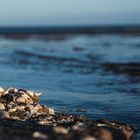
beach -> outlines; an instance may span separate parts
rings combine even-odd
[[[139,110],[140,101],[139,97],[140,83],[140,36],[136,33],[128,33],[98,34],[67,34],[53,34],[41,35],[35,34],[31,35],[27,33],[26,35],[12,34],[4,35],[1,32],[0,43],[0,74],[1,80],[0,85],[5,88],[10,87],[14,87],[20,89],[27,89],[29,90],[43,93],[40,99],[40,103],[44,105],[48,105],[59,113],[62,113],[72,115],[83,115],[90,120],[99,120],[105,118],[110,122],[115,121],[131,125],[135,128],[136,132],[135,135],[136,139],[139,138],[140,133],[139,132],[140,125],[139,120],[140,111]],[[6,126],[3,130],[6,131],[11,128]],[[31,139],[33,131],[31,127],[30,137]],[[43,130],[44,127],[38,127]],[[25,134],[25,131],[19,133]],[[9,134],[10,137],[13,134]],[[43,135],[44,131],[42,131]]]

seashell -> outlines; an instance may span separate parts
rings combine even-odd
[[[18,110],[22,111],[23,110],[25,109],[25,106],[15,106],[15,107],[8,110],[10,112],[14,112]]]
[[[42,109],[42,106],[39,104],[38,103],[35,107],[39,108],[37,109]]]
[[[36,131],[32,134],[32,137],[35,139],[40,139],[45,140],[49,137],[48,136],[40,132]]]
[[[28,95],[24,93],[24,94],[21,95],[21,97],[23,97],[27,102],[32,103],[33,103],[33,101]]]
[[[53,130],[55,133],[60,134],[65,134],[63,135],[68,134],[68,129],[67,129],[63,127],[59,126],[60,127],[54,127]]]
[[[26,93],[26,90],[24,89],[19,89],[18,92],[22,92],[21,91]]]
[[[3,93],[4,91],[4,90],[1,86],[0,88],[0,93]]]
[[[4,92],[4,94],[12,93],[16,93],[18,90],[15,88],[9,87],[11,88],[7,88]]]
[[[34,92],[34,96],[38,97],[41,96],[42,93],[38,93]]]
[[[11,113],[17,111],[17,109],[15,108],[10,109],[8,110],[10,114]]]
[[[9,113],[6,111],[0,111],[0,117],[1,119],[8,118],[9,118]]]
[[[97,140],[97,139],[91,136],[88,136],[82,139],[83,140]]]
[[[99,123],[97,125],[98,127],[102,127],[107,126],[107,124],[103,124]]]
[[[30,97],[34,97],[34,93],[31,91],[26,91],[26,92]]]
[[[3,94],[2,91],[1,93],[0,91],[0,98]]]
[[[55,113],[53,109],[51,108],[46,107],[48,106],[42,106],[42,109],[40,111],[43,113],[45,113],[49,115],[54,115]]]
[[[41,94],[42,93],[37,93],[30,91],[26,91],[27,94],[31,97],[34,102],[38,102],[39,101],[39,97]]]
[[[45,125],[54,125],[54,122],[53,121],[45,120],[42,120],[38,121],[38,124]]]
[[[0,110],[5,110],[5,108],[4,104],[0,102]]]
[[[54,115],[55,114],[54,109],[50,108],[49,109],[49,115]]]
[[[38,93],[30,91],[26,91],[27,94],[31,97],[38,97],[43,93]]]
[[[26,112],[28,110],[32,110],[33,109],[33,105],[26,105],[25,108]]]
[[[15,99],[15,98],[13,94],[5,94],[3,97],[3,98],[7,104],[8,103],[16,100]]]
[[[0,89],[0,98],[3,94],[4,90],[1,86]]]
[[[16,102],[19,103],[26,103],[26,99],[22,97],[20,97],[16,99]]]

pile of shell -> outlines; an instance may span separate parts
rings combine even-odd
[[[35,117],[41,115],[54,115],[54,110],[46,106],[42,105],[39,104],[39,98],[41,94],[42,93],[38,93],[22,89],[11,88],[5,89],[4,89],[0,87],[0,106],[1,114],[4,113],[1,116],[14,119],[21,120],[26,120],[32,117]]]

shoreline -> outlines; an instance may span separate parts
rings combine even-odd
[[[39,96],[42,94],[23,89],[19,89],[11,88],[6,89],[0,88],[0,110],[1,108],[0,115],[0,132],[1,138],[5,140],[12,139],[20,139],[22,140],[27,139],[31,139],[54,140],[101,140],[99,139],[106,140],[131,140],[134,134],[134,129],[132,126],[115,121],[109,121],[105,119],[95,121],[93,120],[88,120],[84,115],[77,116],[73,116],[69,114],[58,113],[52,109],[39,103]]]

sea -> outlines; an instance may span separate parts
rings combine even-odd
[[[87,118],[97,120],[103,118],[111,120],[116,120],[125,123],[131,124],[136,130],[135,138],[136,140],[140,139],[140,34],[138,34],[137,29],[133,27],[133,29],[128,27],[124,28],[121,27],[117,28],[109,27],[109,29],[104,27],[92,28],[65,28],[46,28],[42,27],[34,28],[29,27],[25,28],[20,27],[14,28],[0,27],[0,86],[5,88],[12,87],[31,90],[42,93],[40,102],[60,112],[68,113],[74,115],[85,115]]]

